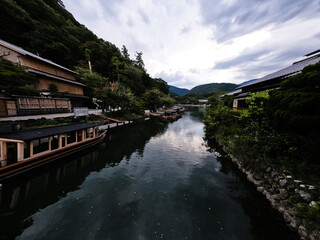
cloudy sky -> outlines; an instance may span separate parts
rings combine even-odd
[[[171,85],[190,89],[197,85],[215,82],[225,82],[240,83],[247,80],[260,77],[289,65],[294,61],[301,59],[304,54],[320,49],[320,0],[63,0],[67,10],[71,12],[78,21],[94,32],[97,36],[114,44],[119,48],[125,45],[133,59],[135,51],[142,51],[146,69],[152,77],[161,77]]]

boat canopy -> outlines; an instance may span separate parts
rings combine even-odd
[[[24,141],[41,138],[55,135],[74,131],[90,128],[97,126],[96,124],[90,123],[76,123],[78,124],[74,124],[59,126],[51,127],[35,129],[22,131],[13,132],[5,133],[0,133],[0,139],[7,139]]]

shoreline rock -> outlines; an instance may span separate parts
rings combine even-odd
[[[243,166],[239,160],[230,154],[228,154],[233,162],[242,173],[246,175],[247,179],[255,185],[258,192],[262,193],[269,202],[271,206],[281,214],[284,220],[289,227],[290,228],[299,235],[301,240],[320,240],[320,231],[310,226],[305,219],[301,216],[296,208],[297,204],[307,204],[310,206],[316,206],[316,201],[319,201],[319,190],[315,186],[304,183],[298,179],[294,179],[291,174],[286,171],[282,172],[272,168],[272,166],[267,166],[263,172],[258,172],[247,166]],[[316,192],[318,194],[312,194]]]

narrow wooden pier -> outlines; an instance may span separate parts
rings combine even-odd
[[[117,122],[98,126],[98,129],[101,131],[114,129],[118,127],[122,127],[126,125],[130,125],[136,122],[134,121],[121,121],[117,120]],[[145,118],[144,121],[146,121],[150,119],[151,118]]]

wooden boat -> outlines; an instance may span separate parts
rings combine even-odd
[[[185,108],[181,106],[173,106],[173,108],[171,108],[179,113],[183,113],[185,110]]]
[[[182,114],[178,112],[177,111],[172,109],[173,110],[169,110],[159,111],[155,113],[150,113],[150,117],[151,116],[160,120],[165,121],[174,121],[180,118]]]
[[[96,125],[89,123],[79,123],[68,125],[15,132],[0,134],[0,159],[1,163],[0,172],[0,182],[2,182],[13,177],[40,166],[53,161],[70,154],[84,149],[99,143],[106,137],[106,131],[98,134]]]

